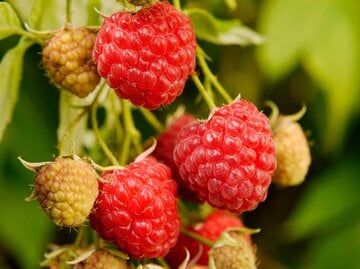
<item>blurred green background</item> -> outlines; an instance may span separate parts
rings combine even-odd
[[[236,18],[265,36],[265,44],[258,46],[243,47],[234,45],[222,46],[201,42],[212,60],[211,67],[225,87],[234,97],[239,95],[254,102],[261,108],[264,100],[273,100],[283,113],[295,113],[304,102],[309,110],[300,122],[309,135],[313,161],[305,183],[298,187],[280,189],[271,185],[267,200],[254,211],[244,214],[245,225],[261,229],[261,233],[253,236],[260,262],[259,268],[312,268],[317,269],[360,268],[360,109],[360,4],[358,0],[237,0],[237,9],[231,9],[227,6],[232,0],[183,0],[184,7],[196,6],[205,8],[218,18]],[[20,92],[11,123],[8,127],[0,144],[0,268],[37,268],[49,242],[64,242],[73,235],[67,230],[59,230],[47,219],[36,202],[25,202],[25,198],[30,194],[30,186],[33,181],[33,174],[22,167],[17,159],[18,155],[33,162],[48,160],[56,153],[59,92],[48,81],[40,67],[41,47],[34,44],[26,53]],[[47,1],[49,10],[42,10],[44,18],[39,29],[59,28],[63,21],[63,11],[50,8],[64,1]],[[12,5],[22,20],[26,22],[33,3],[42,1],[7,1]],[[18,42],[19,37],[13,36],[0,41],[0,58]],[[79,9],[94,1],[73,1]],[[74,16],[75,23],[82,24],[83,18]],[[182,101],[192,102],[185,92]]]

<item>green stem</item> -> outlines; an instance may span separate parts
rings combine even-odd
[[[76,247],[81,247],[82,245],[82,244],[86,238],[87,226],[85,225],[80,227],[75,240],[74,245]]]
[[[182,10],[181,7],[181,5],[180,0],[173,0],[173,3],[174,7],[180,11]]]
[[[167,269],[170,268],[166,261],[165,262],[164,258],[156,258],[156,260],[159,264],[160,266]]]
[[[123,143],[122,148],[121,154],[119,160],[120,165],[125,166],[127,162],[129,153],[130,151],[131,139],[131,135],[128,133],[126,133]]]
[[[196,54],[199,65],[201,68],[204,74],[204,76],[208,78],[214,86],[215,88],[222,97],[229,103],[231,103],[233,100],[230,95],[229,95],[225,89],[218,80],[217,78],[212,72],[209,67],[207,63],[204,55],[201,48],[199,46],[196,51]]]
[[[203,97],[209,108],[211,110],[217,106],[215,104],[207,92],[204,86],[201,82],[197,74],[196,75],[195,73],[191,75],[191,77],[195,85]]]
[[[201,243],[210,247],[212,247],[214,246],[214,242],[213,241],[208,239],[193,232],[189,231],[184,228],[181,228],[181,233],[187,236],[200,242]]]
[[[152,126],[157,132],[161,132],[165,129],[161,122],[157,119],[155,115],[148,110],[142,107],[138,108],[144,117]]]
[[[126,100],[122,100],[123,116],[124,123],[125,129],[130,135],[131,140],[136,149],[138,154],[140,154],[143,150],[142,146],[140,142],[140,134],[135,125],[134,122],[132,114],[131,109],[130,103]]]
[[[268,100],[264,102],[264,106],[268,106],[271,110],[271,112],[269,116],[269,118],[272,130],[274,130],[277,120],[279,116],[279,110],[276,104],[273,102],[269,100]]]
[[[17,34],[22,35],[20,36],[26,37],[41,45],[42,43],[43,45],[43,40],[37,35],[33,33],[26,31],[22,29],[19,29],[17,32]]]
[[[71,7],[71,2],[73,1],[69,0],[66,0],[66,23],[71,24],[72,20]]]
[[[98,102],[96,101],[92,104],[91,109],[91,121],[93,129],[94,130],[97,141],[104,153],[111,162],[113,165],[118,166],[120,165],[116,158],[111,151],[105,142],[102,138],[99,130],[96,112],[97,112]]]
[[[65,154],[65,148],[66,144],[68,141],[73,130],[81,119],[83,117],[88,114],[88,106],[81,111],[69,125],[60,142],[58,146],[60,156]]]
[[[96,247],[96,248],[100,248],[100,240],[99,236],[95,230],[92,230],[92,235],[94,243]]]

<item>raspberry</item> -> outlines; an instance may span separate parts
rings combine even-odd
[[[92,60],[92,51],[96,37],[96,33],[86,28],[78,28],[72,29],[66,28],[54,34],[50,39],[46,41],[42,54],[42,62],[44,67],[52,81],[57,87],[67,90],[80,97],[85,97],[94,90],[100,79],[100,77],[97,72],[96,67]]]
[[[100,235],[101,237],[114,243],[118,246],[120,250],[125,252],[135,259],[160,257],[166,255],[170,248],[174,246],[178,237],[180,228],[180,221],[177,209],[176,190],[176,185],[175,181],[171,179],[171,173],[169,168],[163,164],[159,163],[152,157],[148,157],[130,164],[127,168],[115,170],[104,174],[103,177],[108,183],[100,183],[100,193],[94,206],[94,211],[90,216],[90,220],[93,227]]]
[[[216,208],[225,209],[238,213],[255,209],[259,202],[266,200],[268,187],[276,166],[275,146],[272,136],[270,124],[268,118],[251,103],[244,100],[236,100],[232,104],[224,106],[214,111],[207,121],[202,123],[198,122],[191,123],[181,130],[178,137],[178,143],[174,150],[174,160],[179,169],[181,176],[191,189],[197,192],[200,199],[206,201]]]
[[[130,269],[125,260],[119,259],[121,258],[116,257],[108,251],[99,249],[100,250],[97,250],[92,254],[83,262],[79,263],[75,265],[74,269]]]
[[[99,74],[106,79],[108,83],[116,92],[119,97],[130,100],[135,106],[142,106],[149,109],[155,109],[173,102],[175,98],[181,94],[188,76],[194,71],[195,61],[196,37],[189,18],[167,2],[159,2],[142,9],[136,13],[122,12],[114,14],[103,22],[95,43],[93,54],[94,61],[97,65]]]
[[[211,240],[216,241],[219,237],[226,229],[240,227],[244,227],[242,221],[234,215],[223,211],[217,210],[210,214],[203,223],[200,223],[193,227],[189,226],[187,230],[194,232],[206,238]],[[200,265],[208,265],[208,252],[210,249],[210,247],[200,243],[194,239],[191,238],[183,234],[181,234],[175,247],[171,249],[169,253],[166,257],[166,259],[171,266],[171,268],[177,268],[184,260],[186,255],[185,248],[190,252],[190,259],[194,258],[196,255],[202,251],[201,257],[199,259],[196,263]],[[248,234],[244,237],[250,242],[250,238]],[[226,268],[224,267],[218,267],[221,268]]]
[[[300,125],[292,120],[291,117],[284,116],[280,116],[277,121],[274,133],[274,138],[276,146],[277,156],[277,167],[273,179],[274,183],[283,186],[291,186],[298,185],[304,181],[311,162],[311,156],[308,141]]]
[[[178,133],[183,127],[192,122],[196,120],[196,118],[189,114],[182,114],[179,118],[175,119],[173,123],[162,133],[157,137],[157,145],[153,153],[154,157],[163,162],[170,167],[172,173],[173,179],[177,182],[178,186],[178,193],[181,198],[192,201],[198,201],[196,194],[188,188],[184,181],[181,178],[178,167],[176,165],[173,159],[173,151],[175,147]]]
[[[43,209],[53,222],[60,226],[79,226],[84,222],[90,213],[98,193],[98,184],[97,179],[98,175],[91,165],[85,161],[80,159],[75,159],[68,157],[58,157],[53,162],[47,163],[41,166],[38,171],[34,188],[34,195]]]
[[[256,261],[257,263],[254,249],[250,243],[245,239],[243,235],[236,232],[229,232],[231,240],[228,239],[222,240],[211,249],[209,253],[210,259],[209,264],[212,260],[216,268],[226,268],[233,269],[238,268],[257,269]]]

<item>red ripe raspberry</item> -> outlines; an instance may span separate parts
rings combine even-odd
[[[94,211],[90,216],[90,220],[93,228],[99,233],[101,237],[114,243],[123,251],[128,253],[132,257],[136,259],[161,257],[167,254],[170,248],[174,246],[178,237],[180,228],[180,221],[177,209],[177,201],[175,196],[176,190],[176,183],[171,178],[171,173],[169,168],[163,164],[159,163],[152,157],[148,157],[142,160],[132,163],[127,168],[115,170],[104,174],[103,177],[108,183],[99,183],[100,193],[94,206]]]
[[[170,167],[173,177],[173,179],[177,182],[178,186],[178,190],[179,196],[187,200],[194,201],[198,201],[196,193],[190,190],[185,182],[181,178],[178,167],[175,163],[173,157],[173,151],[175,147],[178,133],[183,127],[192,122],[196,121],[195,117],[189,114],[184,114],[178,118],[162,133],[157,137],[157,145],[153,153],[154,157],[163,162]]]
[[[178,137],[178,143],[174,150],[174,161],[178,165],[180,174],[192,190],[196,191],[200,199],[209,202],[212,206],[222,209],[227,209],[233,212],[238,213],[255,209],[260,201],[265,201],[267,194],[267,190],[276,166],[275,147],[268,118],[251,103],[244,100],[236,100],[232,104],[224,106],[216,110],[204,123],[196,122],[190,124],[181,130]]]
[[[167,2],[159,2],[142,9],[136,13],[120,12],[112,15],[104,21],[98,34],[93,53],[93,59],[97,65],[99,74],[107,79],[108,84],[114,89],[119,97],[128,99],[135,105],[151,109],[155,109],[163,105],[169,104],[182,93],[187,77],[194,71],[195,61],[196,37],[189,18]]]
[[[200,223],[193,227],[187,227],[187,230],[194,232],[206,238],[211,240],[216,241],[224,231],[230,228],[244,227],[243,223],[239,218],[231,214],[224,211],[217,210],[212,213],[208,216],[204,222]],[[196,255],[202,251],[202,255],[196,263],[200,265],[208,265],[208,254],[210,247],[200,243],[196,240],[189,237],[181,233],[174,248],[171,249],[169,253],[166,257],[167,262],[170,264],[171,268],[177,268],[184,260],[186,255],[185,248],[190,252],[190,259],[194,258]],[[250,242],[251,242],[250,236],[248,234],[243,236]]]

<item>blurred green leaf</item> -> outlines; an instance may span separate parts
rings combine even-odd
[[[219,45],[239,45],[244,46],[256,44],[260,44],[263,42],[263,38],[259,34],[247,27],[242,25],[240,21],[236,19],[227,20],[219,19],[215,17],[209,12],[204,9],[192,8],[185,11],[191,19],[194,26],[196,30],[197,38]]]
[[[326,13],[329,18],[324,24],[322,29],[315,39],[308,43],[307,50],[304,59],[304,64],[310,75],[326,92],[328,107],[326,115],[328,123],[324,131],[323,144],[326,150],[330,150],[341,143],[349,120],[356,109],[360,100],[359,81],[360,53],[360,39],[357,39],[356,32],[346,14],[339,12],[339,8],[335,5],[330,7]]]
[[[324,172],[315,178],[311,178],[312,182],[309,183],[308,187],[298,203],[298,206],[294,209],[292,214],[284,225],[284,230],[286,239],[293,241],[301,240],[318,233],[333,231],[346,224],[345,222],[353,223],[360,220],[360,197],[358,194],[360,187],[360,183],[358,176],[360,173],[360,168],[358,164],[358,159],[346,159],[332,167],[328,167]]]
[[[65,148],[65,152],[70,153],[73,142],[77,150],[81,149],[84,143],[84,138],[87,128],[87,115],[81,116],[81,118],[78,118],[81,113],[82,113],[83,109],[78,107],[85,106],[84,100],[81,100],[74,95],[64,90],[60,90],[59,116],[59,125],[57,131],[58,142],[63,139],[64,135],[68,136],[67,141],[72,143],[67,143]]]
[[[36,1],[34,0],[25,0],[27,1],[21,0],[9,0],[5,1],[8,2],[16,12],[22,21],[26,21],[31,11],[33,4]]]
[[[88,0],[87,7],[87,24],[90,25],[99,25],[100,23],[100,16],[95,10],[95,8],[99,10],[100,10],[101,6],[101,1],[99,0]]]
[[[30,27],[36,30],[44,30],[57,29],[65,25],[65,1],[51,0],[35,0],[28,19],[28,23]]]
[[[9,4],[4,2],[0,2],[0,40],[14,34],[20,33],[18,32],[22,30],[21,25],[21,24],[18,17],[12,8]]]
[[[0,72],[1,76],[0,85],[0,141],[2,140],[5,129],[8,124],[11,120],[13,111],[18,98],[18,93],[20,85],[22,79],[23,59],[25,51],[34,43],[26,39],[22,38],[16,47],[13,48],[8,51],[3,58],[0,64]]]
[[[276,80],[289,73],[295,66],[299,59],[301,52],[305,45],[306,41],[312,38],[315,27],[316,17],[313,6],[319,6],[318,1],[314,2],[310,0],[295,0],[291,1],[281,0],[270,0],[265,2],[260,14],[259,21],[259,31],[265,35],[268,41],[262,46],[258,47],[259,58],[261,67],[270,78]]]
[[[300,0],[289,1],[283,0],[272,0],[265,3],[260,18],[260,30],[268,38],[268,42],[259,48],[258,54],[261,66],[267,75],[275,81],[290,73],[299,63],[303,63],[310,76],[326,93],[328,110],[325,117],[326,126],[322,134],[323,148],[328,151],[338,147],[343,139],[344,132],[351,116],[357,108],[357,104],[360,99],[360,93],[359,89],[360,83],[358,72],[360,65],[360,33],[357,28],[360,22],[358,18],[360,14],[349,8],[351,2],[355,8],[357,2],[353,0],[338,0],[322,1]]]
[[[24,184],[23,186],[16,184],[7,185],[2,181],[0,191],[0,202],[9,206],[0,206],[0,213],[2,217],[0,227],[0,232],[1,242],[6,242],[7,246],[16,257],[21,266],[21,268],[28,269],[38,268],[41,257],[41,253],[45,250],[53,226],[36,202],[25,203],[24,198],[30,194],[30,188]],[[8,210],[10,205],[11,205],[12,210]]]
[[[326,269],[353,268],[360,268],[360,220],[358,223],[346,229],[338,231],[329,236],[320,238],[317,240],[312,242],[309,249],[306,253],[303,265],[299,268]]]

